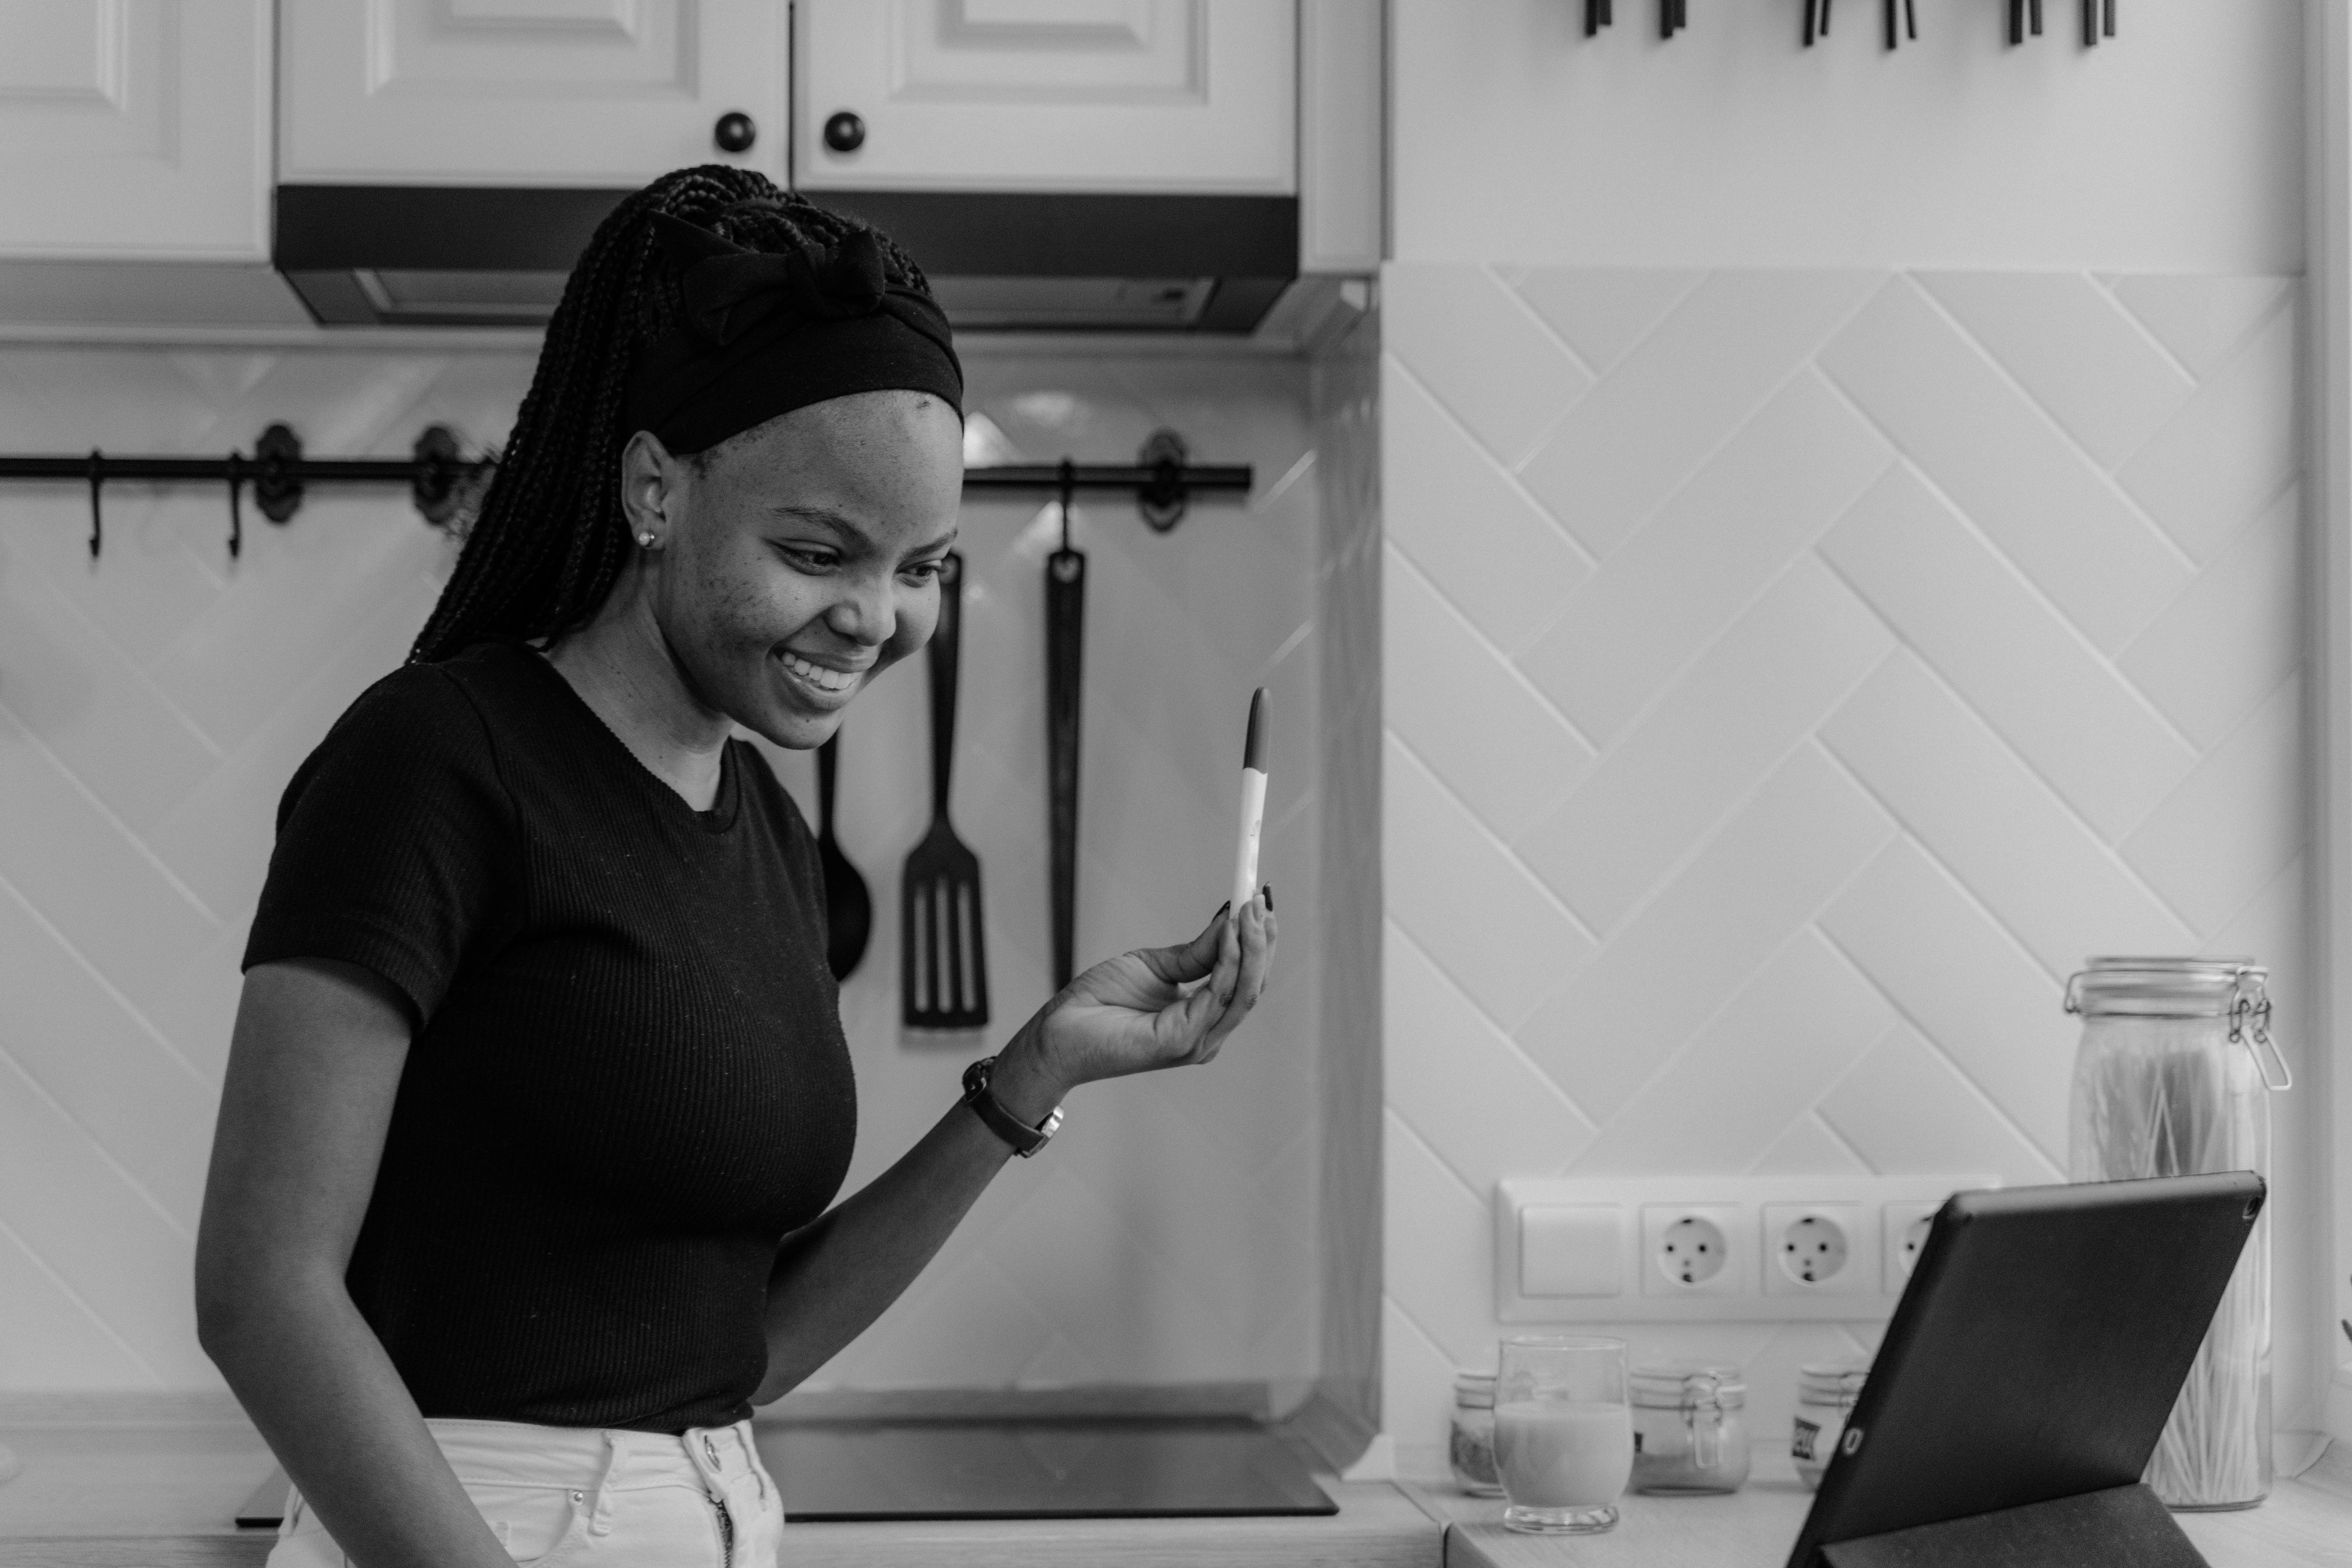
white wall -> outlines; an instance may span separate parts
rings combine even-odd
[[[2255,272],[2301,270],[2302,5],[2293,0],[2131,0],[2119,17],[2120,37],[2087,52],[2076,43],[2074,0],[2048,0],[2048,34],[2010,49],[2000,0],[1916,0],[1921,39],[1886,55],[1874,0],[1843,0],[1830,39],[1801,48],[1801,0],[1701,0],[1689,28],[1669,43],[1656,37],[1655,0],[1622,0],[1617,26],[1587,42],[1577,0],[1398,0],[1394,6],[1394,254],[1397,258],[1723,265],[1882,265]]]
[[[1798,6],[1700,7],[1687,34],[1661,46],[1648,5],[1589,44],[1570,5],[1402,3],[1396,8],[1397,254],[1383,278],[1386,1180],[1384,1419],[1412,1465],[1433,1462],[1453,1367],[1490,1361],[1495,1338],[1486,1200],[1504,1174],[1992,1171],[2014,1184],[2059,1176],[2074,1029],[2058,1005],[2064,974],[2095,951],[2250,951],[2275,965],[2282,1016],[2305,1011],[2300,447],[2297,6],[2127,5],[2122,37],[2088,54],[2060,35],[2008,53],[1990,33],[2002,7],[1919,5],[1928,40],[1889,59],[1877,51],[1874,6],[1847,4],[1829,46],[1797,48]],[[1784,1431],[1797,1362],[1870,1347],[1874,1325],[1632,1328],[1638,1352],[1727,1354],[1749,1366],[1758,1432]],[[2294,1100],[2280,1106],[2278,1417],[2313,1425],[2305,1128]]]
[[[245,559],[228,563],[224,491],[110,487],[104,557],[88,560],[86,492],[65,485],[0,489],[0,1390],[202,1388],[216,1382],[193,1335],[189,1257],[245,938],[285,779],[355,693],[400,661],[448,569],[448,547],[392,492],[319,488],[289,529],[247,515]],[[1127,460],[1154,426],[1181,429],[1204,460],[1255,463],[1261,483],[1249,506],[1203,502],[1172,535],[1154,535],[1115,498],[1080,505],[1075,536],[1091,558],[1080,896],[1081,961],[1188,934],[1224,894],[1236,728],[1251,685],[1271,684],[1290,740],[1278,742],[1265,858],[1286,922],[1283,973],[1261,1013],[1213,1067],[1082,1090],[1050,1158],[1015,1163],[906,1300],[816,1380],[829,1388],[1305,1382],[1317,1372],[1318,637],[1314,618],[1318,516],[1302,366],[1271,360],[1120,362],[1093,355],[973,361],[972,402],[994,420],[995,460]],[[994,1045],[1047,994],[1041,574],[1051,531],[1034,500],[967,508],[968,607],[955,816],[984,865],[995,1026],[987,1038],[911,1046],[897,1030],[896,879],[929,814],[921,661],[886,679],[846,721],[841,834],[879,905],[874,945],[843,998],[862,1090],[855,1184],[868,1179],[953,1102],[963,1064]],[[432,420],[495,443],[509,426],[531,365],[518,353],[103,350],[0,348],[0,427],[11,450],[226,451],[288,417],[317,454],[398,454]],[[784,771],[814,814],[813,770],[796,757]]]

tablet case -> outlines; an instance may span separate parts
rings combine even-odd
[[[1790,1559],[1790,1568],[2188,1568],[2203,1561],[2140,1478],[2265,1197],[2259,1176],[2240,1173],[1960,1194],[1940,1211]]]

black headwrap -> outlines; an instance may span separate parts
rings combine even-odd
[[[903,389],[934,393],[961,413],[963,384],[947,319],[927,292],[886,279],[882,251],[872,230],[855,227],[831,250],[808,246],[778,254],[751,250],[677,217],[656,213],[651,220],[658,248],[679,277],[687,319],[682,329],[647,349],[632,371],[624,428],[649,430],[673,453],[697,453],[792,409],[860,392]]]

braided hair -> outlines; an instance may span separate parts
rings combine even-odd
[[[599,226],[573,268],[547,330],[532,382],[458,563],[410,654],[412,662],[445,659],[487,636],[556,638],[588,623],[606,598],[632,548],[620,498],[620,456],[633,431],[621,427],[631,369],[640,351],[671,334],[683,321],[680,285],[657,259],[649,218],[661,212],[709,229],[740,247],[772,253],[835,245],[862,224],[780,189],[756,171],[707,164],[667,174],[624,199]],[[890,282],[929,292],[919,268],[885,237],[876,234]]]

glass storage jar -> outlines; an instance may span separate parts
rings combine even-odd
[[[1799,1476],[1809,1489],[1816,1489],[1843,1436],[1846,1421],[1867,1376],[1870,1363],[1857,1360],[1802,1363],[1800,1367],[1799,1401],[1792,1426],[1791,1457]]]
[[[1646,1493],[1726,1493],[1738,1490],[1748,1479],[1751,1455],[1744,1412],[1747,1388],[1739,1367],[1694,1363],[1665,1363],[1635,1366],[1629,1376],[1635,1440],[1631,1489]]]
[[[1491,1372],[1463,1371],[1456,1374],[1449,1449],[1450,1466],[1459,1489],[1467,1495],[1491,1497],[1503,1495],[1495,1457],[1495,1395],[1496,1374]]]
[[[2071,1095],[2069,1175],[2082,1183],[2247,1170],[2268,1177],[2271,1136],[2268,1092],[2291,1088],[2291,1072],[2271,1036],[2266,970],[2248,961],[2212,958],[2095,957],[2069,981],[2064,1005],[2084,1019]],[[2269,1217],[2267,1206],[2254,1226],[2144,1477],[2159,1499],[2174,1509],[2250,1508],[2265,1499],[2271,1485]]]

